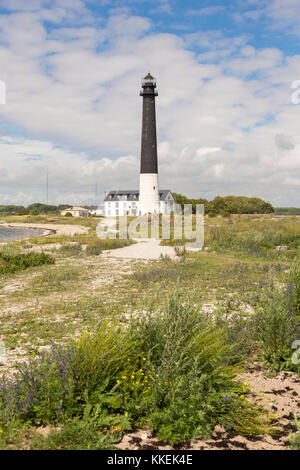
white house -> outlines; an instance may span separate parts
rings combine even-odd
[[[100,216],[104,216],[105,214],[104,204],[100,204],[102,205],[95,206],[95,208],[89,210],[89,212],[91,215]]]
[[[104,209],[105,217],[113,217],[117,216],[130,215],[134,216],[143,215],[141,205],[139,199],[139,191],[135,190],[124,190],[122,191],[110,191],[106,196],[104,200]],[[159,190],[159,203],[158,212],[162,214],[169,214],[173,212],[175,203],[174,199],[170,190]]]
[[[89,215],[89,210],[81,207],[75,206],[63,210],[59,213],[63,216],[64,216],[68,213],[75,217],[79,217],[80,216],[85,217]]]

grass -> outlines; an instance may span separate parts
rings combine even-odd
[[[276,368],[292,369],[289,359],[291,350],[282,348],[274,361],[268,345],[273,331],[266,331],[266,323],[251,322],[251,312],[273,315],[271,307],[267,310],[266,294],[292,283],[294,299],[299,299],[297,263],[299,259],[298,241],[300,226],[297,219],[254,221],[238,219],[230,223],[222,217],[206,219],[206,251],[181,255],[179,263],[166,258],[148,263],[119,260],[114,264],[95,253],[122,241],[107,241],[104,247],[93,233],[77,236],[60,238],[54,235],[43,238],[48,241],[53,237],[54,243],[62,243],[62,249],[53,251],[55,266],[33,266],[23,271],[7,274],[0,280],[2,309],[1,320],[1,340],[5,342],[9,361],[0,370],[10,372],[16,360],[38,360],[42,351],[50,351],[52,339],[62,347],[68,347],[86,331],[88,338],[113,319],[121,330],[131,325],[133,350],[129,355],[132,366],[118,377],[110,365],[112,373],[106,390],[99,391],[99,382],[105,382],[104,376],[95,386],[98,392],[91,390],[87,397],[81,389],[80,413],[72,412],[61,421],[49,418],[51,432],[45,437],[35,431],[41,424],[28,420],[6,424],[0,436],[3,448],[8,445],[20,448],[25,444],[34,449],[112,448],[124,429],[147,425],[156,431],[160,437],[173,443],[197,435],[209,435],[213,426],[207,423],[223,423],[246,435],[274,431],[267,424],[263,410],[247,407],[247,400],[243,401],[241,415],[236,409],[222,408],[224,402],[219,395],[211,395],[209,405],[216,411],[210,416],[204,408],[201,418],[192,411],[202,406],[201,383],[192,380],[191,373],[197,377],[197,371],[171,376],[174,370],[172,353],[176,354],[177,330],[170,330],[170,318],[166,313],[176,315],[176,307],[170,307],[170,292],[181,293],[176,302],[184,309],[187,304],[192,304],[205,323],[205,337],[196,341],[201,345],[205,340],[209,352],[209,332],[213,327],[212,346],[214,338],[225,342],[224,347],[231,348],[233,355],[227,367],[235,367],[235,363],[260,357]],[[137,378],[143,356],[165,381],[175,383],[177,387],[154,386],[148,401],[140,396],[146,388],[132,383],[131,372]],[[11,243],[3,250],[10,255],[27,250],[22,243]],[[98,371],[94,361],[95,344],[89,343],[92,352],[87,357],[87,364]],[[128,396],[128,405],[117,408],[119,394]],[[282,318],[286,324],[290,317],[275,317],[272,324],[275,329]],[[167,345],[161,337],[162,331],[175,341]],[[86,254],[81,246],[95,244],[95,249]],[[43,248],[41,239],[31,239],[31,245]],[[275,251],[277,244],[287,245],[287,250]],[[180,408],[189,402],[184,393],[191,397],[191,408]],[[260,331],[259,342],[251,340],[258,334],[258,327],[265,329]],[[85,384],[92,383],[86,371]],[[113,357],[122,357],[119,348]],[[236,396],[234,390],[228,392],[228,396]],[[107,403],[107,399],[116,405],[116,409]],[[144,336],[150,343],[139,342]],[[101,353],[103,344],[96,341]],[[112,391],[119,379],[121,385]],[[207,355],[207,365],[213,354]],[[231,357],[227,349],[226,360]],[[181,421],[182,412],[187,418]],[[178,324],[178,329],[188,326]],[[101,402],[102,409],[96,406]]]
[[[47,438],[47,446],[65,449],[67,444],[72,448],[105,448],[120,438],[120,432],[146,423],[159,437],[173,444],[199,436],[208,437],[217,423],[221,423],[244,434],[261,434],[272,429],[268,426],[264,411],[244,400],[244,385],[235,379],[239,366],[231,353],[232,347],[224,342],[223,332],[193,302],[183,303],[182,295],[177,292],[170,295],[165,305],[154,315],[150,310],[147,314],[133,317],[125,327],[117,318],[103,319],[93,333],[85,331],[79,338],[65,347],[52,343],[51,349],[26,363],[19,364],[18,369],[13,378],[3,378],[0,382],[0,418],[3,433],[9,433],[12,425],[59,425],[61,429],[52,431]],[[44,443],[40,440],[32,442],[33,448],[43,448]],[[75,432],[82,436],[80,443],[74,436]]]

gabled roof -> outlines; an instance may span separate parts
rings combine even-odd
[[[89,210],[78,206],[72,206],[74,207],[70,207],[62,210],[63,211],[76,211],[81,210],[85,211]]]
[[[138,201],[139,199],[139,191],[135,190],[113,190],[108,193],[105,198],[104,201],[117,201],[121,200],[134,201]],[[165,201],[169,193],[171,194],[171,190],[159,190],[159,195],[160,201]]]
[[[137,201],[139,198],[139,191],[133,190],[113,190],[115,191],[110,191],[106,196],[104,200],[105,201],[115,201],[122,200],[133,201]]]

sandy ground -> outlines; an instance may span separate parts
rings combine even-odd
[[[137,243],[127,246],[127,247],[104,251],[102,256],[113,258],[134,259],[142,259],[149,260],[158,259],[162,256],[168,256],[173,259],[177,258],[175,251],[173,247],[165,246],[160,246],[160,240],[150,239],[136,239]]]
[[[43,229],[49,232],[45,234],[55,233],[58,235],[68,235],[73,236],[77,234],[81,234],[88,233],[88,228],[78,225],[56,224],[51,224],[19,223],[8,223],[4,222],[0,224],[3,227],[26,228],[32,228]]]

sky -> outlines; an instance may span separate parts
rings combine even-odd
[[[104,191],[116,189],[138,189],[141,135],[142,99],[139,95],[142,77],[150,71],[156,78],[159,95],[156,100],[159,176],[160,187],[193,197],[212,199],[216,196],[239,195],[261,197],[276,206],[300,206],[300,0],[151,0],[0,0],[0,204],[14,204],[27,205],[34,202],[46,202],[46,179],[48,173],[49,187],[49,204],[94,204],[96,183],[99,203]]]

